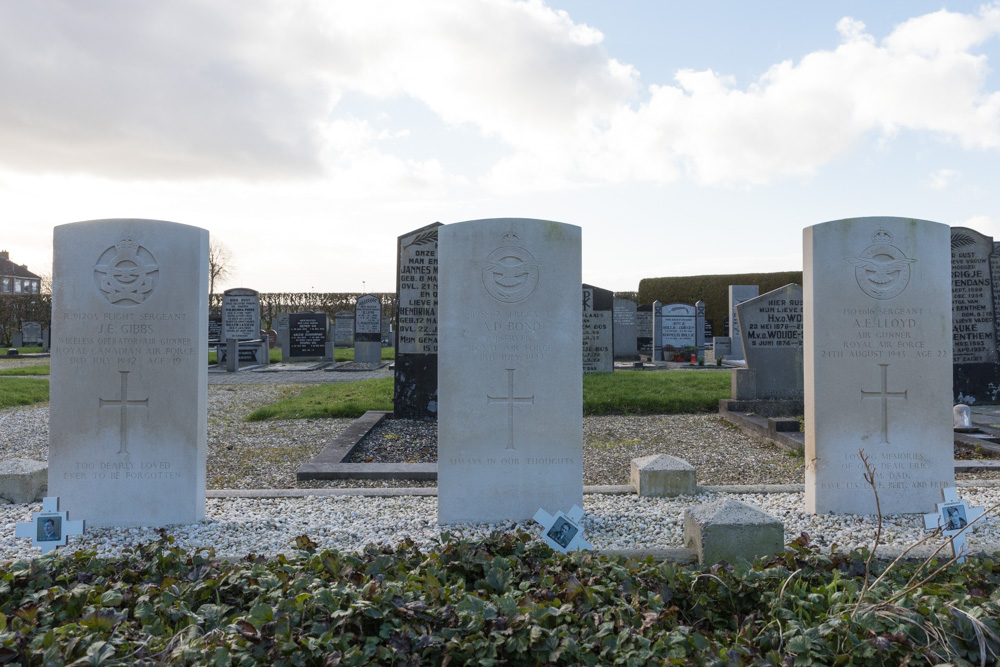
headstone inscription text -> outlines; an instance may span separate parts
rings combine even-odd
[[[394,413],[397,418],[406,419],[432,420],[437,418],[438,292],[438,230],[442,223],[434,223],[399,237],[397,241],[397,321],[394,375]]]
[[[228,339],[245,340],[254,340],[260,338],[260,297],[257,291],[245,288],[236,288],[224,291],[222,310],[222,342]]]
[[[900,218],[860,218],[823,223],[804,230],[803,320],[806,446],[806,507],[811,513],[875,513],[875,498],[867,487],[859,450],[863,450],[882,475],[876,480],[882,513],[928,512],[944,488],[954,485],[951,378],[951,298],[949,228],[938,223]]]
[[[301,360],[305,358],[323,358],[325,354],[327,338],[327,315],[323,313],[297,313],[288,315],[288,335],[289,345],[288,356],[293,359]]]
[[[613,302],[614,358],[630,361],[638,359],[637,330],[637,304],[630,300],[615,298]]]
[[[582,304],[583,312],[583,373],[614,372],[614,350],[613,291],[584,284]]]
[[[991,258],[994,245],[992,237],[982,235],[974,230],[962,227],[952,227],[951,234],[952,320],[954,371],[953,375],[955,403],[996,403],[1000,389],[1000,361],[998,357],[996,315],[994,297],[994,286]]]
[[[50,412],[49,493],[61,497],[93,526],[163,525],[196,522],[204,517],[205,495],[207,348],[203,342],[208,319],[208,231],[187,225],[150,220],[101,220],[57,226],[54,232],[52,378]]]

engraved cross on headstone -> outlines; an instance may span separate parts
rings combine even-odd
[[[128,375],[130,371],[119,371],[121,375],[120,399],[106,399],[100,398],[99,403],[100,407],[111,407],[120,406],[120,448],[117,454],[123,454],[128,455],[128,431],[127,410],[129,406],[135,406],[148,407],[148,398],[139,400],[134,399],[128,400]]]
[[[881,368],[881,389],[878,391],[869,391],[861,390],[862,397],[862,401],[869,398],[877,398],[881,400],[882,416],[881,424],[882,432],[882,438],[881,443],[889,444],[888,423],[888,401],[891,399],[898,399],[907,400],[907,389],[900,392],[889,392],[887,374],[889,364],[878,364]]]
[[[508,406],[508,444],[505,450],[515,450],[513,430],[514,428],[514,408],[515,404],[533,404],[534,396],[520,397],[514,396],[514,375],[515,369],[506,369],[508,376],[508,388],[507,395],[503,397],[495,397],[487,394],[487,405],[494,404],[503,403]]]

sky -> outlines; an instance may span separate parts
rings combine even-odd
[[[634,291],[643,277],[800,270],[803,227],[846,217],[889,215],[928,219],[1000,237],[1000,3],[736,1],[678,2],[671,0],[389,0],[368,2],[324,0],[90,0],[7,0],[0,6],[0,248],[36,273],[50,273],[53,226],[101,218],[150,218],[201,226],[232,252],[231,275],[219,288],[248,287],[262,291],[395,291],[396,237],[430,223],[504,217],[540,218],[579,225],[583,230],[583,281],[615,291]]]

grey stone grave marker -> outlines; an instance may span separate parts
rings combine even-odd
[[[257,291],[246,288],[233,288],[223,292],[222,309],[222,321],[220,345],[217,349],[217,361],[220,365],[227,362],[227,340],[238,340],[239,365],[258,364],[266,364],[269,360],[266,345],[260,344],[260,297]],[[254,344],[248,341],[259,341]]]
[[[613,303],[614,337],[614,358],[629,361],[638,360],[637,331],[637,304],[630,300],[615,298]]]
[[[297,313],[288,315],[288,345],[282,351],[284,361],[302,362],[309,361],[321,361],[326,359],[326,353],[328,330],[328,316],[324,313]]]
[[[636,313],[636,331],[637,333],[636,344],[639,355],[652,358],[653,344],[653,306],[651,304],[637,306]]]
[[[801,285],[790,284],[737,305],[737,314],[747,368],[734,370],[732,377],[732,399],[737,400],[803,400],[803,314]]]
[[[59,497],[92,526],[159,526],[195,523],[205,517],[207,348],[203,343],[208,317],[208,231],[196,227],[163,221],[116,219],[67,224],[55,227],[52,306],[54,330],[51,363],[49,462],[49,494]]]
[[[394,415],[400,419],[437,420],[438,302],[438,230],[442,224],[436,222],[399,237],[397,243],[397,321],[394,374]]]
[[[729,302],[728,319],[730,325],[731,351],[731,357],[735,359],[744,359],[744,354],[738,321],[736,315],[736,307],[743,302],[759,295],[759,286],[753,285],[730,285],[728,289]]]
[[[613,315],[613,292],[584,283],[582,304],[583,312],[583,373],[613,372],[614,368],[613,350],[614,346]]]
[[[23,346],[41,346],[43,341],[42,332],[42,325],[38,322],[23,322],[21,326]]]
[[[355,363],[378,364],[381,360],[381,334],[382,328],[381,303],[378,297],[369,294],[361,296],[357,301],[355,310],[354,357]]]
[[[696,346],[697,342],[697,325],[696,318],[697,314],[696,307],[690,304],[672,303],[661,307],[662,332],[660,342],[660,348],[668,345],[678,349]]]
[[[352,347],[354,344],[354,312],[348,311],[337,311],[334,315],[334,342],[336,347]]]
[[[582,505],[582,355],[569,351],[581,349],[581,254],[581,228],[548,220],[494,219],[449,224],[439,228],[439,324],[438,523],[520,521],[532,518],[539,507],[568,510],[574,505]]]
[[[990,257],[993,251],[993,239],[968,228],[952,227],[951,234],[952,310],[954,399],[956,403],[995,403],[1000,392],[1000,362],[998,355],[994,301]]]

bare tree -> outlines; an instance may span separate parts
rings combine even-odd
[[[214,288],[217,278],[220,282],[231,274],[232,254],[230,250],[224,243],[213,237],[210,241],[209,250],[209,263],[210,295],[216,293]]]

